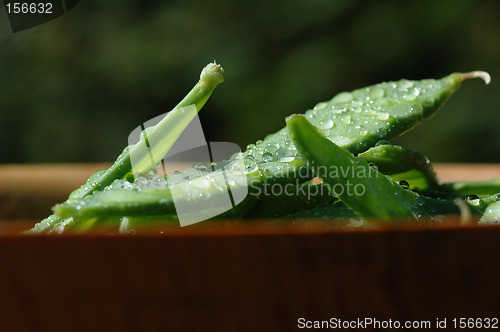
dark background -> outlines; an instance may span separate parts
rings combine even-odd
[[[208,141],[233,141],[243,147],[284,126],[284,118],[289,114],[302,112],[340,92],[388,80],[438,78],[455,71],[486,70],[493,76],[491,86],[484,86],[481,80],[467,81],[434,119],[401,138],[397,142],[419,150],[435,161],[476,162],[500,162],[500,1],[437,1],[433,0],[372,2],[315,0],[194,1],[84,0],[67,14],[53,21],[22,32],[12,33],[2,4],[0,12],[0,163],[35,163],[112,161],[126,145],[129,133],[144,121],[170,110],[195,84],[204,65],[216,59],[225,69],[225,82],[217,88],[200,115]]]

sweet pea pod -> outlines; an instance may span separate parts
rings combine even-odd
[[[140,142],[135,145],[125,148],[111,167],[106,170],[100,171],[90,177],[86,184],[85,184],[71,194],[66,203],[68,204],[88,196],[103,189],[108,186],[116,179],[132,178],[134,172],[143,172],[148,170],[146,165],[155,165],[163,158],[170,148],[197,113],[204,105],[217,85],[223,82],[223,68],[215,63],[209,63],[201,72],[199,81],[178,105],[170,112],[155,126],[149,129],[147,133],[148,137],[157,141],[162,140],[163,144],[156,145],[161,151],[152,150],[155,155],[151,161],[151,149],[145,149],[146,145]],[[28,233],[42,233],[48,230],[58,223],[64,221],[60,216],[52,215],[34,226]],[[131,156],[134,156],[134,170],[132,169]],[[141,139],[146,140],[144,132]]]
[[[310,168],[326,183],[330,185],[334,194],[353,211],[363,217],[372,217],[386,219],[397,217],[406,217],[416,219],[437,214],[460,214],[459,209],[453,202],[425,197],[406,189],[395,183],[388,177],[374,169],[364,160],[357,158],[349,151],[340,147],[323,136],[305,117],[296,115],[287,118],[287,127],[291,136],[301,155],[307,162]]]

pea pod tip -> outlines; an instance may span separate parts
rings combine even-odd
[[[224,70],[221,65],[216,63],[216,61],[212,62],[214,63],[210,63],[205,66],[202,71],[200,75],[200,81],[208,83],[212,83],[216,85],[223,82],[224,80],[223,76],[224,72]]]
[[[491,81],[491,77],[489,73],[484,71],[470,71],[472,72],[462,73],[456,73],[460,76],[461,80],[464,80],[474,78],[480,78],[488,85]]]

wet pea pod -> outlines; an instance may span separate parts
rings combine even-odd
[[[329,101],[319,103],[312,109],[305,112],[305,117],[325,136],[339,146],[357,154],[365,151],[381,140],[390,140],[410,130],[433,115],[460,86],[463,80],[478,77],[489,83],[490,78],[487,73],[479,71],[467,73],[453,73],[441,79],[426,79],[419,81],[403,79],[399,81],[385,82],[348,92],[339,93]],[[293,157],[298,152],[285,127],[277,132],[267,136],[264,140],[248,146],[244,156],[249,156],[258,161],[265,159],[272,160],[280,149],[288,150],[287,154]]]
[[[370,166],[367,161],[357,158],[349,151],[340,147],[321,134],[305,117],[298,115],[287,118],[287,127],[294,142],[300,153],[314,173],[331,186],[332,190],[344,204],[361,217],[367,217],[385,219],[397,217],[404,217],[418,220],[422,217],[446,214],[460,214],[459,208],[451,201],[426,197],[404,188]],[[470,209],[474,213],[478,214],[482,212],[471,205]]]
[[[392,145],[386,141],[381,141],[374,147],[362,153],[358,154],[358,158],[365,160],[369,163],[374,164],[380,172],[391,177],[394,182],[404,181],[408,184],[409,188],[419,191],[431,190],[440,187],[432,165],[429,159],[415,150],[410,150],[400,146]]]
[[[147,139],[163,143],[157,144],[154,149],[145,149],[146,145],[140,142],[132,146],[126,147],[110,168],[98,172],[91,176],[87,182],[71,194],[65,204],[70,204],[104,189],[117,179],[132,179],[135,172],[145,172],[149,170],[151,164],[156,165],[165,155],[182,132],[205,104],[218,84],[223,82],[223,68],[214,62],[209,64],[203,68],[198,82],[177,106],[170,112],[155,126],[149,129],[146,134],[140,135],[143,141]],[[27,232],[33,234],[46,232],[58,224],[68,224],[72,221],[64,221],[60,216],[52,215],[40,222]],[[132,169],[131,157],[134,161],[134,169]],[[156,160],[151,160],[153,154]]]

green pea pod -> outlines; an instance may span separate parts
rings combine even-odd
[[[305,113],[305,117],[326,137],[339,146],[357,154],[365,151],[381,140],[390,140],[410,130],[433,115],[460,86],[463,80],[478,77],[484,79],[486,83],[490,82],[489,74],[479,71],[467,73],[453,73],[439,80],[429,79],[414,81],[404,79],[392,82],[385,82],[348,92],[339,93],[329,101],[320,103]],[[266,137],[264,141],[260,141],[249,146],[245,154],[251,156],[256,160],[279,158],[278,149],[287,149],[294,153],[298,152],[288,134],[287,129],[283,128],[279,131]]]
[[[424,216],[431,216],[437,214],[460,214],[459,208],[453,202],[425,197],[403,188],[373,168],[364,160],[356,158],[351,152],[340,147],[326,138],[303,116],[292,116],[287,119],[287,125],[289,133],[300,153],[314,173],[320,177],[324,182],[330,185],[334,194],[352,210],[362,217],[371,217],[385,219],[396,217],[405,217],[418,219]]]
[[[146,165],[156,165],[165,155],[168,150],[177,139],[193,118],[196,113],[203,107],[217,85],[223,82],[223,70],[221,66],[214,63],[210,63],[202,70],[199,81],[180,103],[170,112],[155,126],[148,131],[147,136],[151,139],[158,141],[162,140],[163,144],[159,145],[161,151],[153,150],[155,160],[151,160],[151,149],[145,149],[146,145],[141,142],[133,146],[126,147],[111,167],[106,170],[100,171],[90,177],[86,184],[73,192],[67,200],[67,205],[77,200],[81,199],[101,190],[108,186],[116,179],[132,178],[134,172],[140,172],[147,171]],[[48,231],[55,225],[62,222],[64,220],[59,216],[52,215],[34,226],[34,227],[26,233],[42,233]],[[183,109],[192,105],[195,107],[194,112]],[[134,170],[132,169],[131,156],[134,158]],[[144,132],[142,139],[146,139]]]
[[[429,159],[415,150],[410,150],[402,147],[389,144],[381,144],[377,143],[377,145],[358,155],[358,157],[376,165],[378,170],[382,173],[391,177],[394,182],[406,181],[411,189],[422,191],[430,190],[439,186],[437,178]]]

